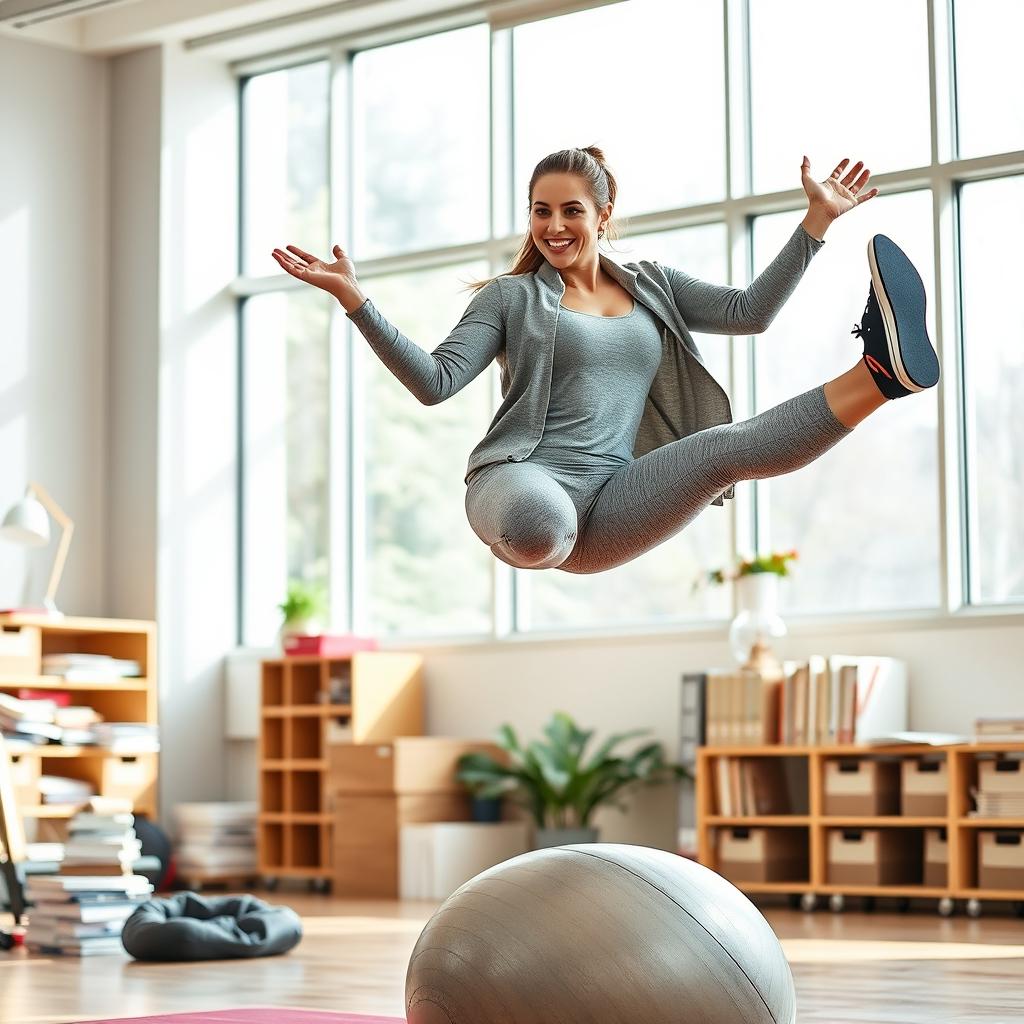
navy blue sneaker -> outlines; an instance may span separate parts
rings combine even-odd
[[[869,240],[868,255],[872,279],[867,304],[860,324],[851,333],[864,340],[864,359],[878,388],[886,398],[895,399],[932,387],[938,382],[940,373],[937,355],[929,339],[925,323],[926,293],[919,273],[904,252],[887,236],[877,233]]]

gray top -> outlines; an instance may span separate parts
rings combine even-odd
[[[637,301],[629,314],[607,317],[561,308],[556,332],[550,396],[542,438],[529,458],[554,464],[577,465],[582,455],[589,462],[600,462],[613,467],[631,461],[636,432],[643,412],[645,401],[661,360],[660,328],[653,313]]]
[[[477,467],[499,461],[523,461],[533,452],[543,433],[552,378],[555,335],[565,286],[556,268],[544,259],[534,272],[499,277],[475,293],[458,324],[432,352],[422,350],[387,321],[368,298],[348,316],[391,372],[424,404],[433,405],[454,395],[494,361],[499,364],[503,399],[485,435],[469,456],[467,474]],[[727,335],[763,333],[796,287],[810,262],[823,245],[798,225],[777,256],[746,289],[709,284],[676,269],[645,260],[621,266],[600,252],[600,267],[656,316],[661,334],[661,360],[646,399],[632,454],[636,457],[707,427],[733,421],[729,397],[704,364],[690,330]],[[718,505],[735,494],[731,485],[712,503]]]

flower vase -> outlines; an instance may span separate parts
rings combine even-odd
[[[779,574],[772,572],[759,572],[738,577],[735,581],[735,590],[738,612],[730,625],[729,638],[731,652],[740,666],[759,670],[762,675],[781,675],[781,668],[772,644],[787,635],[787,627],[778,613],[778,594]]]

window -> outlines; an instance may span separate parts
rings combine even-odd
[[[1024,313],[1014,297],[1019,289],[1019,239],[1024,231],[1024,177],[1018,176],[965,185],[960,200],[962,320],[968,478],[967,515],[971,598],[977,602],[1024,602],[1024,532],[1021,528],[1021,510],[1024,505],[1024,368]]]
[[[328,249],[328,125],[329,65],[323,61],[252,77],[245,85],[243,96],[243,158],[244,174],[242,226],[243,238],[242,273],[266,274],[278,269],[271,256],[271,249],[294,243],[308,251],[325,254]]]
[[[836,613],[936,606],[939,602],[939,493],[937,459],[937,391],[883,405],[821,459],[791,474],[758,482],[759,532],[773,549],[797,548],[801,557],[781,593],[791,612]],[[834,225],[799,286],[766,333],[753,338],[758,412],[837,377],[862,357],[864,343],[850,332],[861,320],[871,281],[865,247],[874,232],[885,233],[901,246],[922,273],[927,294],[934,297],[930,194],[919,191],[890,196],[882,194]],[[754,224],[754,264],[759,270],[771,261],[795,227],[792,213],[758,217]],[[934,307],[928,315],[930,336],[935,343]],[[913,529],[907,528],[906,509],[915,508]]]
[[[410,22],[361,50],[345,39],[293,66],[243,78],[240,272],[243,643],[270,642],[289,576],[332,583],[333,628],[407,639],[575,631],[728,618],[729,588],[690,592],[693,579],[744,554],[796,547],[801,559],[782,591],[789,617],[926,609],[946,614],[950,551],[961,561],[965,604],[1024,603],[1024,546],[1016,512],[1024,502],[1024,440],[1017,410],[1024,398],[1024,321],[1014,307],[1014,241],[1024,229],[1024,178],[1015,160],[1024,141],[1024,106],[1017,102],[1014,49],[1024,18],[1013,0],[868,0],[853,12],[804,0],[685,4],[672,0],[625,0],[581,10],[493,31],[485,22],[417,35]],[[862,318],[870,278],[865,250],[872,233],[886,233],[908,252],[926,281],[929,328],[943,363],[940,388],[881,407],[821,460],[781,478],[737,483],[735,501],[704,510],[686,529],[630,563],[598,575],[510,570],[491,555],[466,522],[464,476],[469,453],[485,434],[499,400],[496,366],[440,406],[423,407],[387,370],[333,301],[281,274],[268,253],[288,241],[324,256],[336,240],[352,254],[364,290],[390,322],[428,352],[449,334],[472,297],[464,283],[506,272],[528,229],[528,185],[535,164],[550,152],[591,143],[602,147],[621,187],[614,214],[625,235],[603,249],[618,263],[654,259],[711,282],[743,287],[771,261],[805,214],[798,166],[806,152],[820,181],[846,156],[887,177],[880,196],[835,224],[799,286],[765,334],[747,338],[696,336],[704,363],[732,398],[733,420],[743,419],[835,378],[859,362],[863,344],[851,331]],[[956,154],[929,133],[956,111]],[[946,22],[952,26],[951,76],[942,67]],[[963,524],[963,537],[942,535],[945,524]],[[343,225],[348,238],[330,238],[330,224]]]
[[[719,200],[725,195],[724,60],[722,46],[722,8],[720,4],[682,4],[675,0],[633,0],[529,24],[514,29],[515,229],[527,229],[528,185],[533,168],[547,152],[596,144],[604,150],[621,190],[614,214],[619,217]],[[562,78],[572,102],[555,102]]]
[[[482,240],[488,236],[488,32],[480,25],[361,52],[353,59],[353,205],[352,254],[361,259]]]
[[[474,634],[490,630],[491,554],[470,529],[464,509],[467,456],[486,431],[490,416],[493,369],[487,370],[451,399],[430,407],[422,406],[380,361],[357,331],[353,333],[362,441],[356,448],[363,493],[362,535],[355,538],[362,569],[356,585],[357,604],[364,620],[359,627],[376,635]],[[461,316],[473,293],[460,290],[463,283],[488,277],[487,264],[479,262],[413,273],[371,278],[364,284],[374,303],[410,340],[429,351],[444,339]]]
[[[852,9],[800,0],[750,0],[750,77],[752,137],[752,186],[755,194],[801,188],[800,167],[803,154],[809,157],[815,176],[821,181],[843,157],[862,158],[874,174],[930,163],[928,29],[926,0],[866,0]]]
[[[958,156],[965,158],[1016,150],[1024,148],[1024,105],[1021,101],[1020,70],[1020,41],[1024,36],[1024,7],[1016,0],[956,0],[954,7]]]
[[[270,642],[281,622],[276,605],[284,600],[287,580],[297,578],[326,585],[329,571],[329,362],[329,297],[311,290],[257,295],[246,300],[243,307],[243,378],[241,450],[243,485],[242,570],[243,576],[243,636],[251,642]]]

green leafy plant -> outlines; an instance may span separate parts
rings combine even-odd
[[[692,776],[686,767],[665,761],[662,744],[655,742],[643,746],[626,756],[613,756],[613,749],[626,740],[647,734],[648,730],[638,730],[612,735],[587,759],[583,754],[594,732],[581,730],[567,713],[560,711],[555,713],[543,730],[548,741],[535,740],[523,748],[510,724],[502,724],[497,735],[497,744],[509,754],[508,764],[503,764],[487,753],[477,752],[462,755],[457,766],[457,777],[477,796],[483,798],[507,795],[512,801],[529,810],[538,828],[587,828],[593,812],[601,805],[610,804],[625,810],[627,806],[616,799],[635,786],[649,786]]]
[[[286,600],[277,605],[283,616],[285,624],[321,616],[326,613],[327,603],[326,594],[322,585],[298,579],[291,579],[288,584]]]
[[[742,559],[735,566],[710,570],[703,573],[694,580],[691,590],[691,594],[703,585],[717,585],[749,575],[761,573],[774,573],[780,576],[789,576],[789,561],[799,559],[796,548],[785,552],[775,552],[750,559]]]

